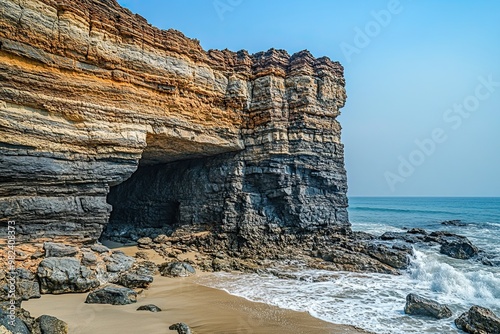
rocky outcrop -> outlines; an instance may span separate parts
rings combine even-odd
[[[432,317],[436,319],[441,319],[448,318],[452,316],[452,311],[446,306],[429,299],[411,293],[406,296],[406,303],[404,309],[404,313],[412,315],[416,315]]]
[[[495,315],[491,310],[478,306],[472,306],[469,311],[464,313],[458,318],[455,321],[456,326],[460,329],[468,333],[477,334],[491,334],[500,333],[500,318]]]
[[[306,50],[291,56],[282,50],[272,50],[251,55],[244,51],[204,51],[197,42],[174,30],[162,31],[151,26],[142,17],[122,8],[113,0],[25,0],[0,0],[0,221],[17,220],[19,241],[65,238],[74,242],[90,242],[98,239],[106,226],[106,237],[124,240],[136,240],[141,236],[172,235],[209,231],[215,240],[236,251],[260,247],[264,243],[287,243],[291,235],[347,233],[349,229],[341,127],[336,119],[346,99],[342,65],[325,58],[315,58]]]

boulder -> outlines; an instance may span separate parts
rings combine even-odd
[[[110,257],[106,257],[104,260],[107,262],[106,267],[108,272],[116,273],[117,272],[124,272],[130,269],[133,265],[136,260],[132,257],[125,255],[123,252],[119,251],[114,251]]]
[[[148,305],[143,305],[138,308],[137,307],[137,311],[142,311],[144,310],[152,312],[159,312],[163,311],[157,306],[152,304],[146,304]]]
[[[406,296],[406,304],[404,310],[405,314],[427,316],[432,317],[438,319],[442,319],[447,318],[452,316],[451,310],[446,306],[425,298],[412,293]]]
[[[100,284],[95,275],[90,269],[80,264],[78,260],[74,258],[60,257],[49,257],[51,258],[46,258],[40,262],[37,272],[41,286],[40,287],[42,293],[47,293],[58,294],[72,292],[87,292],[99,286]]]
[[[16,334],[31,334],[31,331],[25,323],[17,316],[11,319],[8,312],[0,309],[0,333],[4,333],[9,334],[11,333]]]
[[[133,290],[119,285],[109,284],[109,285],[94,291],[89,294],[86,299],[85,303],[103,304],[120,305],[124,305],[134,303],[137,301],[137,293]]]
[[[68,334],[68,324],[65,322],[55,317],[47,315],[42,315],[36,319],[36,322],[39,326],[41,334]]]
[[[118,278],[118,284],[130,288],[147,288],[153,281],[153,277],[148,275],[142,275],[128,272],[123,274]]]
[[[78,248],[68,245],[60,243],[44,242],[43,247],[45,251],[45,257],[71,257],[75,256],[78,252]]]
[[[192,334],[192,332],[188,325],[184,323],[177,323],[170,326],[169,327],[170,330],[176,330],[178,334]]]
[[[385,264],[397,269],[403,269],[407,268],[410,262],[409,257],[413,252],[410,247],[395,246],[395,245],[390,248],[384,245],[370,244],[366,249],[366,253],[370,256]]]
[[[169,263],[166,263],[160,266],[160,272],[162,276],[179,277],[185,277],[193,275],[196,272],[194,268],[189,264],[185,262],[173,262]]]
[[[447,255],[453,258],[460,259],[469,259],[478,255],[479,251],[477,247],[472,244],[466,237],[460,236],[454,237],[446,237],[441,239],[440,244],[441,244],[440,253]]]
[[[460,329],[468,333],[477,334],[500,334],[500,318],[495,315],[491,310],[478,306],[472,306],[468,311],[459,316],[459,318],[455,319],[455,325]]]

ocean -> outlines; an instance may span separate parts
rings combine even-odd
[[[333,323],[353,325],[380,334],[427,333],[461,333],[452,321],[475,304],[489,308],[500,316],[500,266],[488,266],[473,260],[456,260],[440,254],[437,247],[415,248],[415,254],[408,269],[399,276],[380,274],[366,274],[300,269],[300,279],[281,279],[271,275],[217,273],[201,277],[198,284],[218,288],[253,301],[262,302],[293,310],[309,312],[313,316]],[[349,199],[349,215],[353,230],[380,235],[388,231],[402,231],[417,227],[432,231],[442,230],[466,236],[480,249],[485,251],[494,262],[500,263],[500,198],[481,198],[353,197]],[[453,312],[453,317],[441,320],[406,315],[403,310],[406,296],[410,291],[448,305]],[[460,220],[464,226],[445,226],[440,223],[449,220]]]

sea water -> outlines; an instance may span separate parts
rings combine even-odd
[[[379,334],[428,333],[460,333],[453,323],[454,319],[474,305],[479,305],[491,309],[500,316],[500,266],[486,266],[479,261],[453,259],[439,253],[439,248],[424,247],[416,249],[409,268],[399,276],[380,274],[367,274],[313,270],[305,268],[292,272],[298,279],[281,279],[271,274],[236,274],[222,273],[201,277],[198,283],[225,290],[230,293],[255,301],[263,302],[292,310],[305,311],[316,317],[333,323],[354,325]],[[423,228],[429,231],[443,230],[466,236],[495,262],[500,263],[500,198],[376,198],[356,197],[349,199],[349,214],[353,229],[379,235],[389,231],[404,231],[411,228]],[[452,318],[440,320],[404,315],[405,296],[411,292],[447,304],[453,312]],[[447,226],[440,223],[447,220],[461,220],[464,226]],[[281,271],[287,271],[285,266]]]

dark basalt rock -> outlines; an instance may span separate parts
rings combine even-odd
[[[53,257],[49,258],[46,258],[40,262],[37,272],[41,287],[41,293],[47,293],[58,294],[72,292],[86,292],[100,285],[100,284],[95,275],[90,269],[80,264],[78,260],[74,258],[60,258]]]
[[[177,323],[170,326],[169,327],[170,330],[176,330],[178,334],[192,334],[192,332],[190,328],[187,324],[183,323]]]
[[[87,297],[85,303],[105,304],[120,305],[124,305],[134,303],[137,301],[137,294],[134,290],[118,285],[110,284],[106,286],[90,293]]]
[[[460,220],[449,220],[441,222],[442,225],[448,226],[452,226],[463,227],[468,225],[464,223]]]
[[[153,312],[161,312],[162,310],[157,306],[153,304],[146,304],[148,305],[143,305],[137,308],[137,311],[144,311],[142,310]]]
[[[16,282],[16,294],[24,300],[28,300],[32,298],[41,298],[40,291],[40,286],[36,275],[26,269],[22,268],[17,268],[15,271],[17,275]]]
[[[439,319],[447,318],[452,316],[451,310],[446,306],[438,303],[429,299],[427,299],[412,293],[410,293],[406,298],[406,304],[404,310],[406,314],[414,315],[427,316]]]
[[[121,275],[120,276],[117,283],[123,286],[130,288],[147,288],[153,281],[153,277],[148,275],[141,275],[127,272]]]
[[[437,242],[441,245],[440,252],[441,253],[457,259],[469,259],[478,255],[479,251],[477,247],[472,244],[466,237],[454,234],[448,233],[438,233],[434,232],[430,234],[430,237],[437,237]]]
[[[468,333],[477,334],[500,334],[500,318],[495,315],[491,310],[478,306],[472,306],[469,311],[462,314],[459,318],[455,319],[455,325],[460,329]]]
[[[181,277],[185,277],[190,276],[196,273],[195,269],[189,264],[184,262],[170,262],[172,263],[167,263],[160,266],[160,272],[162,276]]]
[[[367,254],[385,264],[397,269],[403,269],[407,268],[410,262],[409,257],[414,253],[410,247],[404,247],[402,246],[398,247],[394,245],[390,248],[384,245],[370,244],[366,249]]]
[[[3,333],[2,329],[2,325],[5,329],[11,331],[6,333],[21,334],[31,334],[31,331],[25,323],[20,318],[16,316],[13,320],[9,318],[9,314],[7,311],[0,309],[0,333]]]
[[[43,315],[35,319],[38,325],[42,334],[68,334],[68,327],[67,323],[55,317],[47,315]]]

